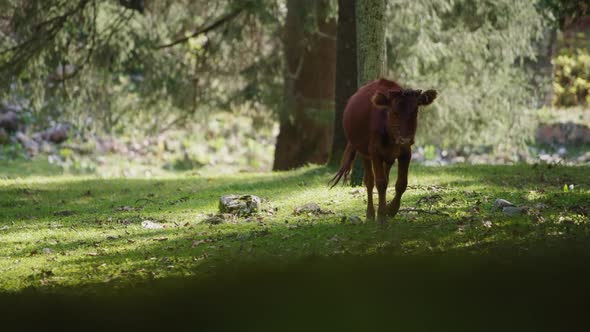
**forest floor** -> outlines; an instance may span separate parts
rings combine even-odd
[[[590,251],[590,166],[518,165],[510,166],[462,165],[431,167],[411,165],[409,185],[402,202],[402,211],[384,228],[365,220],[366,196],[364,189],[339,186],[329,190],[327,184],[335,170],[319,166],[309,166],[295,171],[271,173],[247,173],[218,176],[194,175],[190,173],[172,173],[148,179],[103,179],[86,175],[73,176],[57,174],[57,170],[43,164],[2,162],[0,168],[0,293],[10,297],[20,294],[103,294],[112,294],[125,289],[146,290],[144,286],[152,282],[188,280],[213,283],[218,291],[221,287],[216,281],[240,277],[240,266],[251,270],[261,262],[266,264],[243,279],[252,282],[249,296],[262,291],[258,282],[263,270],[271,274],[294,266],[303,266],[311,271],[333,265],[339,276],[325,282],[330,285],[354,270],[340,270],[348,264],[333,264],[347,260],[370,265],[374,271],[394,269],[377,261],[382,257],[392,257],[389,262],[408,258],[446,260],[455,257],[469,257],[479,263],[460,271],[471,271],[483,261],[503,262],[526,257],[556,257]],[[263,200],[263,212],[252,218],[237,218],[221,224],[213,225],[201,222],[217,212],[220,195],[235,194],[258,194]],[[508,216],[494,206],[495,199],[504,199],[527,209],[519,215]],[[310,202],[318,203],[323,213],[294,214],[296,208]],[[378,273],[362,280],[382,280]],[[397,278],[412,275],[409,270]],[[387,198],[394,196],[392,187]],[[431,260],[422,268],[430,268]]]

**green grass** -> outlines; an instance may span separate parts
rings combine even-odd
[[[172,173],[149,179],[100,179],[96,177],[56,175],[57,171],[43,167],[38,172],[24,165],[2,164],[0,173],[0,290],[9,293],[33,288],[44,292],[71,290],[78,292],[92,292],[108,285],[108,289],[129,288],[149,280],[179,278],[210,280],[224,272],[222,267],[268,261],[280,266],[308,258],[367,257],[382,255],[409,256],[466,254],[504,256],[531,252],[548,253],[563,243],[585,246],[590,230],[587,212],[590,207],[590,167],[573,167],[540,165],[423,167],[411,165],[409,187],[402,202],[402,208],[419,208],[422,212],[402,212],[383,230],[373,223],[352,224],[341,219],[354,215],[365,217],[365,192],[342,186],[328,190],[327,183],[334,171],[324,167],[310,166],[296,171],[275,173],[251,173],[217,176],[199,176],[188,173]],[[216,213],[219,196],[231,193],[255,194],[265,199],[263,207],[277,210],[273,214],[263,213],[250,221],[241,218],[234,223],[211,225],[201,223],[207,213]],[[496,197],[531,207],[543,202],[547,208],[523,216],[507,217],[491,208]],[[293,208],[313,201],[332,213],[319,216],[294,216]],[[140,225],[144,219],[162,223],[163,229],[145,229]],[[563,192],[563,184],[575,184],[575,190]],[[120,211],[126,205],[132,211]]]

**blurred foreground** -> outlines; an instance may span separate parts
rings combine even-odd
[[[374,331],[380,329],[410,331],[559,331],[572,330],[584,323],[589,287],[587,281],[590,274],[587,251],[580,251],[571,245],[553,253],[535,252],[524,255],[506,254],[500,258],[458,255],[447,256],[401,257],[384,256],[327,258],[312,257],[278,268],[273,262],[222,266],[217,279],[205,281],[177,278],[141,283],[132,288],[116,292],[107,285],[98,286],[94,295],[76,295],[77,289],[56,289],[57,294],[45,294],[29,291],[16,295],[0,294],[0,305],[3,315],[3,326],[14,326],[20,329],[47,328],[95,328],[99,330],[153,328],[168,330],[182,327],[211,331]]]

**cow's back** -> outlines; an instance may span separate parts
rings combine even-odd
[[[368,150],[370,138],[371,124],[371,118],[373,113],[379,111],[372,104],[371,99],[374,94],[378,91],[385,93],[389,90],[401,90],[401,88],[396,82],[384,79],[381,79],[370,82],[363,86],[349,99],[343,115],[343,125],[345,133],[349,143],[358,151],[364,155],[368,155]]]

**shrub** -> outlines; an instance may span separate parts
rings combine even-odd
[[[588,50],[579,49],[573,54],[564,54],[560,55],[554,59],[555,70],[554,95],[553,104],[558,107],[585,106],[590,106],[590,54]]]

